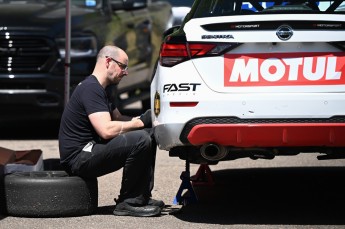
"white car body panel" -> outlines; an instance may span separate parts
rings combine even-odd
[[[263,21],[286,21],[293,20],[316,21],[314,20],[323,21],[345,21],[345,15],[314,15],[314,16],[302,14],[287,15],[281,14],[278,15],[275,14],[271,15],[257,15],[235,16],[231,16],[231,21],[229,21],[229,16],[208,18],[192,19],[186,23],[184,29],[188,41],[201,41],[201,35],[208,35],[212,36],[217,35],[232,35],[234,39],[221,39],[217,38],[213,39],[207,39],[207,42],[247,42],[252,43],[255,36],[255,43],[265,42],[263,43],[272,42],[282,42],[272,31],[266,31],[250,32],[246,31],[240,32],[235,31],[227,32],[209,32],[200,27],[200,25],[229,22],[233,23],[236,22],[254,22],[252,23]],[[337,31],[329,31],[325,34],[318,31],[310,31],[306,32],[294,32],[294,34],[288,42],[311,42],[334,41],[344,41],[344,31],[341,32]]]
[[[191,59],[170,67],[158,65],[151,86],[151,99],[160,94],[160,113],[156,115],[152,108],[152,116],[155,133],[159,148],[168,151],[176,147],[191,145],[181,141],[181,134],[187,123],[196,118],[223,117],[235,117],[241,120],[279,119],[283,120],[296,119],[325,119],[345,115],[345,51],[335,46],[329,42],[345,42],[345,29],[322,31],[322,25],[316,30],[293,30],[293,35],[289,40],[283,41],[278,37],[275,30],[245,30],[211,31],[206,30],[201,26],[213,24],[244,22],[248,25],[255,27],[257,22],[265,22],[286,21],[286,26],[292,21],[319,21],[332,23],[345,22],[345,14],[261,14],[257,15],[205,17],[189,19],[184,26],[183,30],[188,43],[241,43],[241,45],[221,55],[209,56]],[[195,106],[173,106],[170,104],[183,102],[196,102]],[[331,144],[335,141],[331,127],[328,134]],[[152,99],[152,107],[157,102]],[[247,124],[249,130],[252,124]],[[208,140],[213,139],[208,135]]]
[[[159,148],[168,150],[174,147],[183,145],[179,138],[179,136],[186,122],[196,117],[209,116],[234,116],[244,118],[311,118],[312,113],[314,118],[328,118],[332,116],[345,114],[345,106],[340,106],[345,103],[345,93],[319,93],[314,92],[310,93],[281,93],[275,92],[274,95],[268,92],[264,93],[264,89],[258,90],[255,86],[256,91],[250,93],[246,93],[238,91],[231,93],[220,93],[212,91],[199,77],[193,77],[198,75],[196,72],[192,73],[195,69],[190,62],[186,62],[177,67],[186,74],[175,75],[177,74],[169,68],[163,69],[165,78],[160,78],[158,72],[152,83],[151,87],[162,89],[164,85],[188,82],[199,83],[201,84],[195,92],[163,92],[163,90],[159,90],[161,97],[161,114],[157,117],[153,115],[153,123],[155,127],[155,135],[159,144]],[[192,108],[173,108],[168,104],[172,101],[199,101],[197,107],[198,113]],[[344,91],[344,85],[340,87]],[[225,104],[231,104],[231,106],[225,106]],[[215,104],[215,100],[220,102]],[[150,96],[154,97],[154,93]],[[157,79],[160,79],[158,83]]]

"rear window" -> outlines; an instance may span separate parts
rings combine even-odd
[[[345,1],[329,1],[299,0],[285,1],[281,0],[257,1],[226,0],[225,0],[200,0],[199,4],[196,10],[194,17],[205,17],[220,16],[233,15],[268,14],[301,14],[299,13],[308,14],[308,13],[313,14],[317,13],[320,14],[345,14]]]

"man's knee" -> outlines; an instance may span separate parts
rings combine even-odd
[[[150,135],[147,131],[143,130],[138,130],[138,140],[137,142],[139,147],[143,149],[150,149],[152,145],[152,139]]]

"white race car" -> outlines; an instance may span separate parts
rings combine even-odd
[[[295,155],[302,152],[317,152],[320,159],[345,158],[345,1],[340,0],[330,1],[298,0],[286,1],[282,0],[256,1],[226,0],[195,0],[193,7],[180,27],[172,28],[167,32],[160,51],[160,57],[151,86],[151,101],[153,124],[159,148],[168,151],[170,156],[177,156],[184,160],[199,164],[215,164],[221,161],[246,157],[271,159],[278,155]]]

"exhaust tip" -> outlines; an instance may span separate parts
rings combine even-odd
[[[200,148],[201,156],[207,160],[212,161],[218,161],[226,157],[228,153],[225,147],[217,145],[218,144],[205,144]]]

